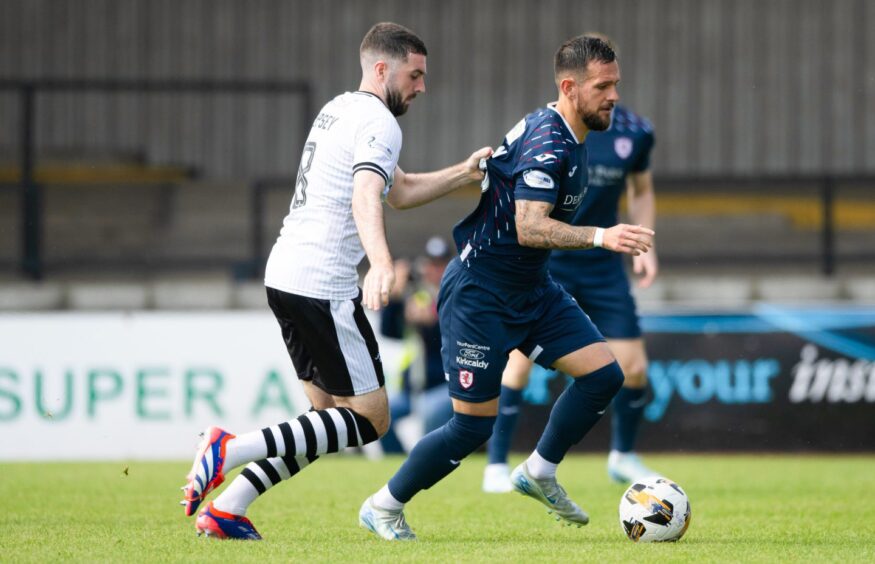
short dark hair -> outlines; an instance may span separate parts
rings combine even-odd
[[[609,47],[613,50],[616,58],[620,58],[620,51],[617,45],[610,37],[603,33],[598,31],[590,31],[583,34],[584,36],[589,37],[593,37],[601,40],[607,43]]]
[[[374,25],[366,34],[360,46],[360,53],[374,52],[386,55],[396,59],[406,60],[409,53],[420,54],[427,57],[427,50],[423,41],[412,31],[401,25],[389,22],[382,22]]]
[[[556,77],[567,72],[578,72],[585,71],[589,63],[594,60],[604,63],[609,63],[616,60],[616,55],[611,45],[600,38],[587,35],[581,35],[568,40],[561,45],[555,54],[554,65],[554,72]]]

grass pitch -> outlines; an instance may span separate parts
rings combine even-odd
[[[190,463],[69,463],[0,465],[0,561],[87,561],[329,561],[336,562],[405,561],[597,562],[608,561],[785,561],[792,560],[857,562],[875,560],[875,456],[733,456],[653,455],[645,460],[683,486],[691,499],[692,523],[684,539],[674,544],[634,544],[625,538],[618,523],[617,508],[624,487],[608,482],[602,456],[570,456],[560,468],[559,481],[590,514],[592,523],[580,529],[560,526],[534,501],[517,494],[487,495],[479,490],[484,457],[474,455],[446,480],[418,496],[407,508],[407,517],[420,539],[414,543],[387,543],[357,527],[357,511],[364,498],[383,484],[402,462],[395,456],[376,463],[352,456],[326,456],[286,484],[279,485],[255,503],[248,514],[264,537],[264,542],[220,542],[195,537],[192,518],[183,517],[179,488]]]

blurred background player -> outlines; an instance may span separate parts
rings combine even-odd
[[[341,94],[326,104],[316,118],[306,141],[290,208],[268,261],[265,276],[269,304],[279,324],[287,350],[313,409],[294,419],[236,436],[216,427],[207,428],[184,489],[186,515],[193,515],[206,496],[224,481],[225,472],[244,464],[248,465],[220,496],[201,510],[196,521],[197,532],[220,538],[260,539],[259,533],[244,515],[250,504],[269,488],[293,476],[319,456],[376,441],[388,428],[389,414],[378,344],[362,307],[377,310],[387,304],[396,274],[387,243],[382,198],[396,209],[419,206],[484,177],[478,165],[492,150],[484,147],[459,164],[432,173],[406,174],[397,165],[403,139],[397,117],[404,114],[417,94],[424,93],[427,51],[423,41],[407,28],[393,23],[378,23],[367,32],[360,47],[361,81],[358,91]],[[370,266],[360,289],[357,266],[366,255]]]
[[[384,336],[395,339],[416,340],[411,346],[405,347],[397,389],[389,388],[389,408],[392,422],[380,442],[385,453],[401,453],[405,451],[396,431],[398,421],[413,414],[422,421],[422,434],[426,434],[446,423],[452,416],[452,406],[448,393],[448,384],[444,373],[441,355],[441,338],[437,308],[437,297],[441,279],[452,254],[446,240],[435,235],[426,242],[424,255],[418,258],[413,265],[404,260],[396,260],[396,280],[388,305],[381,311],[380,330]]]
[[[621,255],[601,249],[582,251],[554,251],[550,258],[549,269],[553,278],[571,294],[603,335],[623,370],[625,382],[613,401],[611,450],[608,459],[608,475],[617,482],[629,482],[655,473],[644,465],[634,451],[637,434],[646,402],[647,356],[635,304]],[[656,206],[649,157],[655,141],[651,123],[620,104],[613,109],[610,129],[603,131],[592,131],[586,138],[589,178],[588,186],[574,224],[607,227],[617,224],[620,198],[626,192],[629,222],[651,228],[655,226]],[[511,492],[510,471],[507,461],[524,389],[528,383],[530,373],[538,372],[543,381],[553,376],[542,374],[551,371],[534,364],[517,350],[511,354],[503,375],[498,418],[488,446],[488,464],[484,472],[482,490],[491,493]],[[649,252],[632,257],[634,274],[641,275],[638,285],[642,289],[650,286],[658,273],[658,261],[655,249],[651,248]],[[614,45],[603,34],[587,33]]]
[[[510,130],[485,167],[487,171],[478,207],[454,228],[454,239],[461,256],[450,263],[442,280],[439,304],[443,356],[454,412],[451,421],[421,439],[389,482],[361,505],[359,524],[386,540],[412,540],[416,538],[403,515],[403,506],[422,490],[430,488],[453,471],[491,436],[498,409],[502,373],[511,350],[519,348],[542,366],[556,366],[576,379],[555,403],[536,450],[511,473],[515,490],[545,505],[555,517],[581,527],[590,519],[557,482],[556,470],[570,448],[581,440],[599,419],[623,383],[622,371],[597,329],[568,294],[550,278],[547,263],[552,249],[584,249],[599,247],[635,255],[648,252],[654,233],[650,228],[623,224],[607,228],[571,225],[587,186],[586,148],[583,141],[590,130],[607,130],[618,97],[619,67],[612,48],[600,39],[581,36],[566,41],[555,53],[554,74],[559,100],[528,114]]]

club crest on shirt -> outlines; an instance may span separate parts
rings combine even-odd
[[[469,389],[473,385],[474,377],[473,372],[464,370],[459,370],[459,381],[461,386],[465,389]]]
[[[627,137],[620,137],[615,139],[614,146],[616,154],[622,159],[627,159],[631,154],[633,147],[633,143],[631,139]]]

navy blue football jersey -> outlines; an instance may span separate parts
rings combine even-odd
[[[486,164],[486,174],[478,207],[467,217],[455,226],[453,233],[462,263],[478,276],[505,288],[526,289],[535,287],[546,278],[550,250],[525,247],[518,243],[515,221],[515,203],[517,199],[548,202],[554,206],[549,217],[568,223],[572,221],[584,197],[587,184],[587,150],[584,144],[579,143],[570,127],[551,104],[529,114],[514,126]]]
[[[588,188],[573,221],[575,225],[603,227],[611,227],[619,223],[619,201],[626,188],[627,174],[647,171],[650,165],[650,154],[655,140],[651,123],[624,107],[619,105],[614,108],[610,128],[604,131],[590,131],[585,141],[588,157]],[[601,268],[603,261],[608,260],[621,265],[623,256],[605,249],[594,249],[583,251],[555,251],[550,260],[550,271],[560,280],[567,273],[571,276],[576,277]]]

